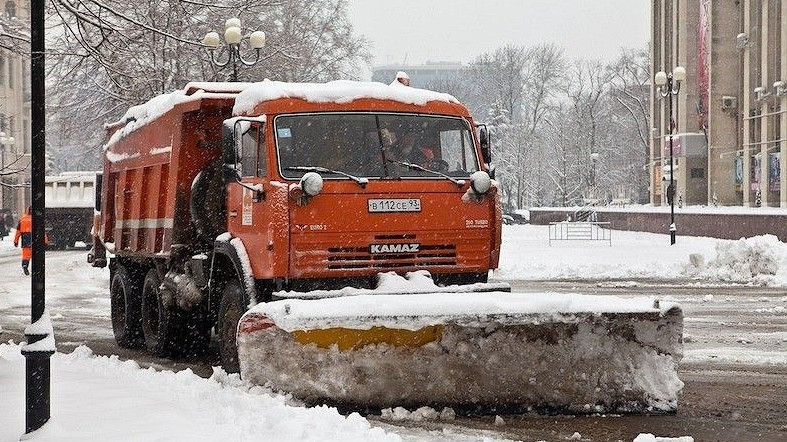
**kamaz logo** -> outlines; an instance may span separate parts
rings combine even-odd
[[[415,253],[419,252],[420,244],[416,243],[409,244],[372,244],[370,247],[370,253],[374,254],[379,253]]]

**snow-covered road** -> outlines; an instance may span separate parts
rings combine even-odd
[[[334,435],[345,440],[490,440],[495,438],[565,440],[578,430],[582,437],[602,440],[606,437],[632,439],[641,432],[678,436],[691,435],[698,439],[738,440],[753,431],[767,441],[770,435],[785,435],[777,416],[767,410],[787,407],[778,397],[787,397],[787,386],[783,380],[787,371],[787,277],[785,245],[766,237],[743,242],[679,237],[676,247],[668,247],[668,236],[630,232],[614,232],[613,245],[576,242],[548,247],[546,226],[505,226],[501,266],[494,277],[512,281],[516,291],[551,291],[656,296],[681,303],[685,313],[685,356],[680,373],[687,386],[677,415],[654,418],[607,418],[547,419],[537,416],[509,416],[495,426],[491,418],[461,418],[455,421],[399,424],[378,418],[343,417],[334,411],[303,409],[295,401],[262,390],[239,386],[220,372],[207,381],[186,372],[174,375],[137,369],[138,364],[91,356],[83,343],[99,354],[120,353],[122,358],[140,359],[140,365],[173,370],[188,368],[209,377],[216,359],[172,362],[122,352],[114,345],[109,317],[108,269],[94,269],[85,263],[85,251],[47,252],[47,301],[60,351],[70,352],[79,347],[73,356],[57,355],[53,360],[53,425],[35,440],[93,439],[112,440],[184,439],[201,440],[229,439],[243,440],[243,429],[278,440],[329,440],[319,435],[332,425],[339,429]],[[30,280],[21,274],[17,250],[7,241],[0,241],[0,312],[1,342],[19,342],[29,319]],[[5,344],[0,351],[0,409],[12,411],[0,414],[0,441],[15,440],[23,426],[22,376],[24,363],[17,358],[18,346]],[[215,397],[225,397],[213,406],[183,408],[184,418],[159,410],[138,436],[128,437],[129,418],[150,419],[154,413],[133,407],[162,400],[158,395],[163,393],[178,409],[184,402],[210,402]],[[106,420],[118,419],[115,431],[101,425],[82,428],[104,409],[120,404],[136,413],[106,415]],[[94,395],[118,383],[147,384],[130,399]],[[741,433],[721,430],[728,419],[737,419]],[[256,416],[246,416],[235,409],[259,406]],[[211,420],[207,427],[187,425],[190,418]],[[734,393],[747,390],[759,393],[759,402]],[[86,371],[91,372],[89,385],[81,385],[77,377]],[[714,391],[726,391],[731,395],[727,403]],[[287,418],[292,426],[278,426],[272,423]],[[80,415],[79,406],[89,414]],[[195,388],[201,392],[185,394]],[[712,412],[716,404],[722,411]]]

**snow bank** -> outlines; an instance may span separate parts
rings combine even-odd
[[[633,442],[694,442],[694,438],[689,436],[677,437],[659,437],[649,433],[641,433],[635,438]]]
[[[187,369],[177,373],[141,368],[133,361],[121,361],[116,357],[94,356],[89,348],[82,346],[70,354],[56,353],[52,358],[51,410],[52,420],[29,438],[36,441],[92,440],[113,441],[138,440],[228,440],[241,441],[264,440],[289,441],[402,441],[399,436],[374,427],[357,413],[342,417],[335,409],[327,407],[307,408],[289,405],[286,397],[273,394],[262,387],[251,387],[238,379],[238,375],[228,375],[218,368],[210,379],[202,379]],[[24,377],[24,361],[18,344],[0,344],[0,401],[3,411],[0,415],[0,440],[17,440],[24,431],[24,382],[11,382]]]
[[[710,282],[778,286],[787,286],[787,246],[772,234],[734,240],[678,236],[676,244],[669,246],[669,235],[640,232],[614,231],[612,235],[612,246],[596,241],[575,241],[555,242],[549,247],[548,226],[528,225],[511,225],[504,228],[499,269],[494,272],[496,277],[503,279],[545,280],[552,279],[604,280],[613,279],[691,279]]]
[[[749,238],[745,238],[735,241],[719,240],[715,247],[715,257],[704,263],[704,259],[695,259],[687,273],[706,279],[740,283],[750,283],[762,285],[787,285],[787,244],[782,242],[775,236],[770,234]]]

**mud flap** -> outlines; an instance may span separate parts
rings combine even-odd
[[[675,303],[656,306],[651,298],[638,300],[583,295],[490,293],[484,294],[360,296],[304,301],[278,301],[255,307],[242,318],[237,332],[241,376],[248,381],[288,392],[312,405],[320,403],[367,408],[441,406],[500,409],[507,408],[580,413],[675,412],[682,384],[677,375],[677,365],[682,355],[682,311]]]

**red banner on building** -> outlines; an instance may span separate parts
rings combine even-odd
[[[682,147],[681,138],[676,135],[672,136],[672,140],[673,156],[678,156],[682,154]],[[663,155],[667,158],[670,154],[670,135],[664,137],[664,142]]]

